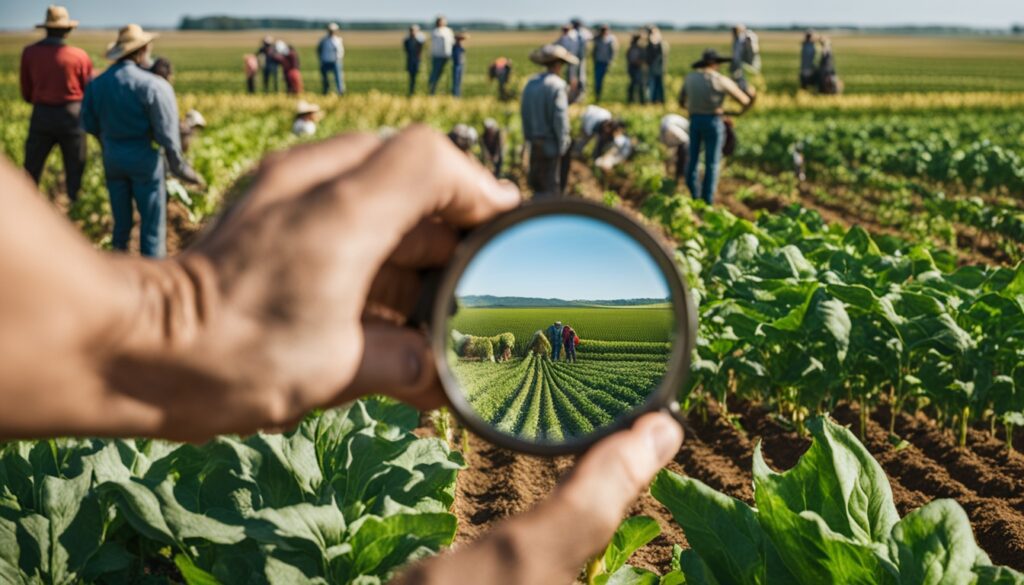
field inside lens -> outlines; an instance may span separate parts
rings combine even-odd
[[[675,323],[665,278],[649,254],[639,244],[618,229],[590,218],[554,216],[531,220],[509,230],[490,242],[469,265],[457,289],[458,312],[449,320],[449,364],[476,415],[503,433],[539,442],[558,442],[587,435],[643,405],[665,375]],[[560,239],[572,245],[552,251],[547,244]],[[572,352],[564,327],[572,328]],[[553,340],[562,340],[556,351]]]

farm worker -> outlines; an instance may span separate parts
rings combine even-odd
[[[204,130],[207,124],[203,115],[198,111],[194,109],[189,109],[180,125],[181,148],[183,153],[188,153],[192,142],[196,137],[199,131]]]
[[[272,36],[265,36],[256,54],[263,64],[263,68],[262,85],[264,93],[269,92],[272,85],[275,93],[279,90],[278,77],[279,61],[274,58],[276,44]]]
[[[444,135],[417,125],[383,143],[369,133],[338,136],[269,158],[233,208],[183,255],[161,262],[119,259],[94,247],[64,221],[54,215],[22,172],[0,159],[0,279],[0,437],[4,439],[64,436],[152,437],[199,443],[224,433],[248,435],[262,429],[289,428],[309,410],[339,405],[369,394],[383,394],[426,411],[446,404],[426,335],[418,329],[361,318],[365,306],[378,306],[408,319],[405,291],[420,286],[421,271],[450,262],[455,235],[517,206],[521,198],[514,185],[500,183],[450,145]],[[557,489],[532,511],[504,521],[471,543],[408,568],[393,583],[506,583],[514,571],[518,583],[570,583],[586,560],[604,549],[626,512],[653,477],[678,452],[683,430],[668,414],[652,412],[588,450]],[[574,534],[556,538],[568,525]],[[381,270],[398,262],[404,270]]]
[[[465,42],[470,36],[464,32],[459,32],[455,37],[455,43],[452,49],[452,63],[453,67],[452,84],[452,95],[455,97],[461,97],[462,93],[462,84],[466,63],[466,53]]]
[[[282,69],[286,84],[286,89],[288,94],[301,94],[303,91],[303,84],[299,64],[298,54],[292,45],[287,44],[280,40],[276,42],[272,58],[279,63]]]
[[[492,118],[488,118],[484,120],[484,129],[481,142],[483,159],[485,166],[493,171],[495,177],[500,177],[503,165],[505,145],[505,135],[496,120]]]
[[[815,64],[817,49],[816,50],[814,31],[808,30],[805,34],[801,47],[801,57],[799,77],[800,85],[801,89],[806,89],[813,86],[815,83],[816,64]]]
[[[339,27],[337,23],[332,22],[327,25],[327,31],[324,37],[320,40],[317,50],[320,63],[320,71],[322,79],[322,91],[325,96],[330,92],[329,76],[334,75],[334,90],[340,95],[344,95],[345,90],[343,64],[344,54],[344,48],[343,41],[339,33]]]
[[[126,251],[133,223],[133,207],[137,207],[141,219],[140,236],[140,249],[143,256],[163,257],[166,250],[166,194],[164,157],[171,173],[186,183],[204,186],[203,180],[188,164],[181,151],[179,119],[174,90],[166,80],[143,69],[140,65],[148,60],[152,41],[158,35],[145,32],[138,24],[130,24],[120,29],[116,41],[105,55],[113,63],[88,86],[82,105],[82,121],[85,130],[99,139],[103,148],[103,161],[114,222],[112,244],[115,250]]]
[[[512,98],[511,94],[508,91],[507,86],[510,80],[512,71],[512,66],[511,61],[502,55],[493,61],[488,70],[488,75],[489,79],[497,82],[498,86],[498,94],[499,100],[506,101]]]
[[[743,106],[741,113],[752,107],[755,97],[742,91],[733,80],[719,72],[720,64],[731,61],[730,57],[722,57],[713,49],[706,49],[700,60],[692,64],[693,71],[686,76],[679,100],[680,105],[690,113],[690,144],[686,177],[687,185],[694,199],[702,199],[711,205],[716,190],[721,156],[726,131],[723,119],[723,104],[726,96],[731,96]],[[698,165],[702,147],[705,152],[705,170],[702,184],[698,184]]]
[[[566,324],[563,328],[560,342],[564,346],[565,354],[565,361],[568,363],[575,363],[575,351],[577,340],[576,333],[570,325]]]
[[[595,166],[605,172],[609,172],[630,158],[635,150],[632,138],[626,132],[626,123],[618,118],[602,125],[601,136],[594,150]]]
[[[292,129],[293,134],[300,137],[305,137],[315,135],[317,128],[317,122],[321,116],[321,109],[319,105],[308,102],[304,100],[299,100],[296,107],[295,119]]]
[[[835,66],[834,56],[830,39],[823,36],[820,41],[821,47],[821,55],[817,73],[820,93],[828,95],[834,95],[842,92],[842,83],[839,78]]]
[[[414,24],[409,27],[408,34],[403,41],[403,49],[406,59],[406,68],[409,78],[409,84],[408,95],[412,96],[415,92],[416,79],[420,68],[422,52],[425,42],[425,37],[421,31],[419,25]]]
[[[63,160],[67,194],[72,203],[76,201],[80,189],[86,161],[86,139],[80,125],[81,104],[87,87],[93,76],[92,62],[84,50],[66,44],[66,38],[79,22],[70,19],[67,9],[59,6],[49,6],[43,23],[36,27],[46,29],[46,37],[22,50],[20,69],[20,88],[22,98],[33,106],[25,147],[24,167],[35,183],[39,183],[48,155],[55,145],[59,146]]]
[[[566,155],[570,145],[567,85],[560,75],[563,64],[579,63],[563,46],[548,44],[532,52],[530,58],[533,62],[546,67],[545,71],[530,79],[524,89],[521,102],[521,115],[524,141],[530,146],[530,158],[528,176],[528,184],[538,196],[559,196],[565,186],[560,184],[561,157]]]
[[[440,79],[448,62],[451,58],[455,42],[454,33],[447,25],[447,21],[444,16],[439,16],[436,20],[431,36],[431,47],[432,67],[429,80],[429,95],[434,95]]]
[[[749,92],[749,84],[744,71],[748,67],[755,71],[759,72],[761,68],[761,60],[758,37],[755,33],[742,24],[736,24],[732,30],[733,37],[732,56],[730,64],[730,72],[734,81],[745,92]]]
[[[595,105],[588,105],[582,114],[580,127],[581,127],[582,136],[573,142],[573,153],[578,156],[582,156],[584,149],[595,137],[599,137],[602,133],[603,125],[610,124],[613,120],[613,116],[610,111],[602,107]],[[597,154],[597,149],[595,149],[595,159]]]
[[[661,104],[665,102],[664,91],[664,77],[668,45],[662,38],[659,28],[654,25],[648,25],[646,29],[647,35],[647,43],[645,51],[645,60],[647,67],[647,71],[649,87],[649,98],[651,103]]]
[[[618,43],[617,39],[610,31],[610,25],[604,24],[600,27],[598,36],[594,40],[593,54],[594,64],[594,80],[595,98],[599,103],[603,91],[604,79],[613,61],[618,50]]]
[[[448,135],[449,139],[463,152],[472,157],[472,150],[476,145],[479,139],[478,133],[476,129],[465,124],[460,123],[454,126]]]
[[[683,179],[685,175],[689,153],[689,120],[678,114],[667,114],[661,118],[659,133],[659,139],[662,144],[675,151],[675,178],[677,182]]]
[[[629,47],[626,54],[627,66],[627,70],[629,77],[629,84],[627,94],[627,103],[633,103],[637,101],[641,104],[646,104],[646,80],[645,76],[646,62],[646,53],[645,49],[641,44],[641,35],[635,32],[631,37]]]
[[[588,44],[593,41],[594,35],[587,27],[583,26],[582,20],[578,18],[574,18],[570,20],[571,30],[570,32],[576,40],[574,56],[579,60],[579,64],[575,68],[578,82],[576,90],[576,99],[573,101],[577,101],[585,94],[587,74],[586,67],[586,60]],[[570,74],[573,72],[573,66],[569,66]]]
[[[254,54],[247,54],[243,56],[243,65],[246,78],[246,89],[248,94],[254,94],[256,90],[255,83],[256,74],[259,69],[258,57]]]
[[[563,326],[561,321],[556,321],[546,329],[546,334],[552,347],[552,361],[558,361],[560,356],[560,351],[563,344],[563,340],[562,336],[563,330]]]

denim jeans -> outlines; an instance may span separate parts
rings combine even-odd
[[[694,199],[703,199],[706,203],[711,204],[716,190],[725,132],[725,127],[721,116],[708,114],[693,114],[690,119],[690,146],[686,177],[686,183]],[[702,185],[698,185],[698,167],[702,145],[705,152],[705,170]]]
[[[140,234],[140,251],[143,256],[158,258],[166,256],[166,223],[167,199],[163,158],[158,151],[143,152],[141,148],[135,160],[122,162],[105,158],[105,173],[114,223],[112,245],[114,249],[123,251],[128,249],[129,240],[133,224],[133,207],[137,207],[141,219]]]
[[[609,63],[605,61],[595,61],[594,67],[595,75],[595,80],[594,84],[595,90],[595,100],[600,101],[603,89],[604,80],[608,70]]]
[[[435,95],[437,85],[443,73],[445,67],[449,59],[448,57],[432,57],[432,67],[429,79],[429,92],[431,95]]]
[[[452,95],[456,97],[461,97],[462,93],[462,82],[465,65],[453,65],[452,88]]]
[[[345,91],[344,86],[344,77],[342,64],[338,61],[333,62],[323,62],[320,66],[320,71],[322,78],[322,89],[324,96],[330,92],[329,76],[333,73],[334,77],[334,88],[339,95],[343,95]]]
[[[650,74],[649,79],[650,99],[651,103],[664,103],[665,99],[664,90],[664,76],[661,74]]]
[[[557,342],[552,344],[552,355],[551,357],[552,361],[558,361],[560,356],[560,351],[563,345],[559,342]]]
[[[630,66],[628,71],[630,82],[628,89],[628,103],[633,103],[638,100],[640,104],[646,104],[646,89],[644,86],[644,76],[643,69],[639,67],[634,67]]]

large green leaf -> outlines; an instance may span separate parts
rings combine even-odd
[[[890,557],[898,566],[900,585],[958,585],[971,583],[975,577],[972,571],[981,553],[974,539],[969,519],[961,507],[952,500],[935,500],[909,514],[893,527],[889,545]]]
[[[623,521],[617,529],[604,553],[604,565],[606,573],[614,573],[624,566],[633,553],[658,536],[661,532],[660,526],[656,520],[647,516],[634,516]]]

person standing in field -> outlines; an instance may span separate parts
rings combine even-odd
[[[248,94],[254,94],[256,90],[255,81],[259,66],[258,57],[254,54],[247,54],[243,56],[243,64],[246,81],[246,89]]]
[[[560,180],[561,158],[566,155],[570,145],[567,84],[560,76],[564,65],[578,64],[577,58],[560,45],[548,44],[532,52],[529,59],[547,69],[530,79],[525,86],[521,101],[521,116],[524,140],[531,150],[528,174],[528,184],[538,197],[560,196],[564,187]]]
[[[70,19],[66,8],[52,5],[47,11],[44,23],[36,26],[46,30],[46,37],[24,49],[21,56],[20,73],[20,88],[22,99],[33,106],[25,148],[24,168],[38,186],[48,155],[55,145],[59,146],[64,164],[67,197],[74,203],[80,190],[86,161],[86,137],[80,125],[81,104],[87,87],[93,76],[92,62],[84,50],[66,44],[66,38],[79,22]]]
[[[805,34],[801,47],[801,58],[799,76],[800,88],[805,90],[815,85],[816,69],[815,61],[817,56],[817,51],[815,43],[815,36],[813,30],[808,30]]]
[[[546,334],[547,336],[552,348],[551,360],[556,362],[559,360],[562,346],[563,346],[563,326],[561,321],[556,321],[546,329]]]
[[[114,223],[112,246],[117,250],[126,251],[133,223],[133,207],[137,207],[141,217],[140,246],[142,256],[163,257],[166,252],[166,219],[167,197],[165,179],[164,156],[172,174],[184,181],[202,187],[205,183],[186,161],[181,150],[178,111],[174,90],[166,80],[143,69],[140,64],[148,61],[152,41],[157,35],[146,32],[135,23],[121,28],[117,39],[105,56],[114,63],[88,86],[82,105],[82,121],[85,130],[99,139],[103,147],[103,160]]]
[[[457,97],[462,97],[462,83],[466,65],[466,49],[465,42],[468,38],[468,34],[464,32],[459,32],[455,37],[455,42],[452,48],[452,96]]]
[[[690,145],[686,175],[686,182],[693,198],[702,200],[711,205],[717,186],[719,167],[726,130],[723,120],[723,104],[726,96],[730,96],[743,106],[742,113],[752,106],[755,98],[739,88],[733,80],[719,72],[720,64],[732,61],[730,57],[722,57],[713,49],[706,49],[700,60],[692,64],[693,71],[686,76],[679,100],[679,105],[689,112]],[[698,166],[702,147],[705,152],[705,170],[702,184],[698,184]]]
[[[408,34],[403,41],[403,49],[406,59],[406,70],[409,78],[408,95],[410,96],[414,95],[416,82],[420,67],[423,48],[425,44],[425,37],[421,31],[419,25],[414,24],[409,27]]]
[[[482,154],[484,165],[493,171],[495,177],[500,177],[502,172],[504,158],[505,144],[505,135],[496,120],[492,118],[488,118],[484,120],[484,130],[481,138]]]
[[[733,39],[730,72],[734,81],[746,93],[749,89],[749,82],[746,77],[746,67],[758,73],[761,68],[761,59],[759,49],[759,43],[757,35],[742,24],[737,24],[732,28]]]
[[[618,42],[616,38],[610,31],[610,26],[607,24],[602,24],[599,30],[599,34],[594,41],[593,53],[595,82],[594,86],[595,94],[595,100],[599,103],[602,95],[605,77],[613,61],[618,50]]]
[[[334,89],[338,95],[344,95],[345,91],[343,62],[344,54],[344,45],[339,33],[339,27],[337,23],[332,22],[328,24],[326,34],[319,42],[317,50],[320,63],[320,70],[322,81],[322,91],[325,96],[330,92],[329,76],[333,74],[334,78]]]
[[[650,24],[647,28],[647,43],[645,51],[649,88],[649,99],[652,104],[659,104],[664,103],[664,77],[668,47],[667,43],[663,40],[659,28]]]
[[[489,79],[496,81],[498,85],[498,96],[500,101],[508,101],[512,97],[507,87],[511,77],[512,69],[511,61],[507,58],[502,56],[496,59],[490,66],[488,70],[488,75]]]
[[[431,38],[431,48],[432,66],[429,81],[429,94],[434,96],[438,84],[446,66],[452,55],[455,39],[452,30],[448,27],[445,17],[440,16],[436,19]]]
[[[576,354],[575,350],[578,339],[574,330],[568,323],[562,329],[561,342],[564,348],[565,356],[565,361],[568,363],[575,363],[576,359]]]
[[[641,44],[641,36],[638,32],[631,35],[630,44],[626,54],[627,66],[627,70],[629,78],[629,84],[627,92],[627,103],[633,103],[638,101],[642,105],[646,103],[646,81],[645,77],[646,59],[646,53],[644,48]]]
[[[272,85],[274,94],[279,90],[278,74],[279,66],[279,62],[275,57],[275,40],[270,36],[265,36],[256,54],[258,58],[262,60],[263,69],[262,82],[262,86],[264,93],[269,93]]]
[[[820,93],[827,95],[835,95],[842,92],[843,87],[836,70],[834,56],[830,39],[822,35],[820,42],[821,46],[821,56],[819,62],[817,74]]]
[[[271,57],[280,64],[286,84],[286,92],[290,94],[301,94],[303,91],[303,83],[299,66],[299,59],[297,51],[290,45],[279,39],[275,44],[275,47]]]
[[[579,63],[576,67],[577,77],[577,81],[576,96],[573,102],[577,101],[585,95],[586,89],[587,72],[586,67],[586,60],[588,44],[593,41],[594,35],[587,27],[583,26],[582,20],[578,18],[573,18],[570,22],[571,29],[570,34],[575,38],[575,50],[572,54],[577,57]]]

